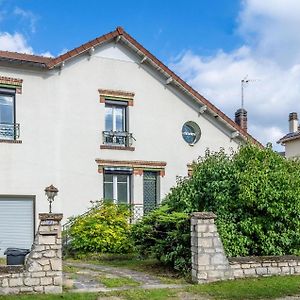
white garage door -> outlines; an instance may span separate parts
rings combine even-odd
[[[10,247],[23,248],[30,249],[33,242],[34,232],[34,199],[29,197],[16,197],[0,196],[0,256],[4,255],[3,253],[5,249]]]

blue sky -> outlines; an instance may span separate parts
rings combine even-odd
[[[71,49],[87,41],[112,30],[117,26],[122,26],[140,42],[164,61],[169,59],[186,49],[191,49],[206,55],[212,54],[219,48],[230,50],[241,42],[239,38],[234,31],[237,15],[239,10],[240,2],[235,0],[227,1],[216,1],[213,6],[210,0],[194,1],[163,1],[159,0],[123,1],[95,1],[69,0],[61,1],[45,0],[41,1],[35,0],[11,0],[2,2],[2,18],[1,31],[13,32],[17,31],[23,34],[36,52],[42,53],[48,51],[54,55],[60,53],[65,49]]]
[[[5,50],[55,56],[80,45],[85,42],[121,26],[129,33],[203,95],[232,118],[236,109],[240,106],[240,82],[247,74],[250,79],[256,79],[245,90],[245,104],[248,111],[249,132],[264,143],[271,141],[275,146],[277,140],[288,132],[287,120],[289,111],[300,112],[300,36],[298,32],[300,25],[300,0],[219,0],[153,1],[141,0],[137,1],[53,0],[0,0],[0,49]]]

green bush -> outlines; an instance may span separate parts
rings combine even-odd
[[[69,240],[67,252],[70,253],[82,254],[95,252],[100,253],[127,253],[131,252],[133,248],[130,236],[130,228],[129,219],[131,214],[128,206],[124,205],[117,205],[107,202],[99,202],[94,205],[88,214],[84,216],[79,216],[71,219],[71,224],[72,224],[65,234],[67,234]]]
[[[176,266],[179,260],[184,261],[183,265],[188,266],[190,257],[190,245],[186,241],[182,245],[188,249],[177,251],[178,246],[175,241],[169,248],[164,245],[166,240],[159,242],[156,229],[161,227],[160,235],[165,238],[169,235],[181,238],[180,234],[187,237],[189,233],[189,226],[176,227],[176,220],[172,219],[166,228],[164,219],[168,216],[174,216],[179,213],[178,222],[182,221],[182,213],[186,216],[195,211],[213,211],[217,216],[216,222],[227,256],[275,255],[300,254],[300,161],[287,160],[276,153],[270,148],[263,149],[253,145],[245,145],[236,153],[226,154],[223,150],[215,153],[206,152],[205,156],[201,158],[193,165],[193,175],[189,178],[181,178],[176,186],[172,189],[163,202],[162,207],[145,218],[134,227],[136,233],[145,231],[145,235],[139,234],[134,235],[138,247],[143,255],[147,248],[151,255],[160,256],[160,248],[153,243],[160,243],[164,250],[162,261],[168,256],[168,263]],[[184,256],[177,255],[180,251]]]
[[[154,257],[158,259],[166,265],[184,272],[190,269],[190,258],[191,254],[190,249],[190,224],[189,215],[185,213],[170,211],[166,204],[149,213],[139,222],[132,227],[132,236],[139,253],[143,257]]]

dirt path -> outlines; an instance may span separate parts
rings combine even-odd
[[[98,277],[115,278],[119,279],[122,278],[128,278],[133,281],[137,283],[139,288],[147,289],[170,288],[174,289],[181,288],[187,285],[173,284],[165,284],[157,277],[133,270],[114,267],[82,263],[65,262],[64,265],[71,267],[75,267],[78,271],[71,273],[64,273],[64,285],[72,291],[77,292],[108,292],[112,291],[129,289],[134,287],[126,285],[118,287],[110,288],[104,285]]]

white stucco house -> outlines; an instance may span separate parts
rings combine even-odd
[[[122,29],[119,27],[113,31],[55,58],[0,51],[0,249],[0,256],[6,247],[30,247],[34,233],[37,213],[49,211],[44,188],[52,184],[60,190],[53,204],[53,212],[63,212],[65,220],[70,216],[85,212],[92,201],[112,197],[117,202],[133,204],[143,213],[155,206],[176,182],[176,176],[187,176],[188,165],[207,149],[216,150],[222,147],[229,151],[248,140],[258,143],[246,130],[246,112],[239,110],[234,122],[180,78]]]
[[[300,156],[300,131],[298,119],[298,114],[295,112],[291,112],[289,115],[289,132],[278,141],[276,142],[278,143],[285,147],[285,157],[288,158],[299,158]]]

